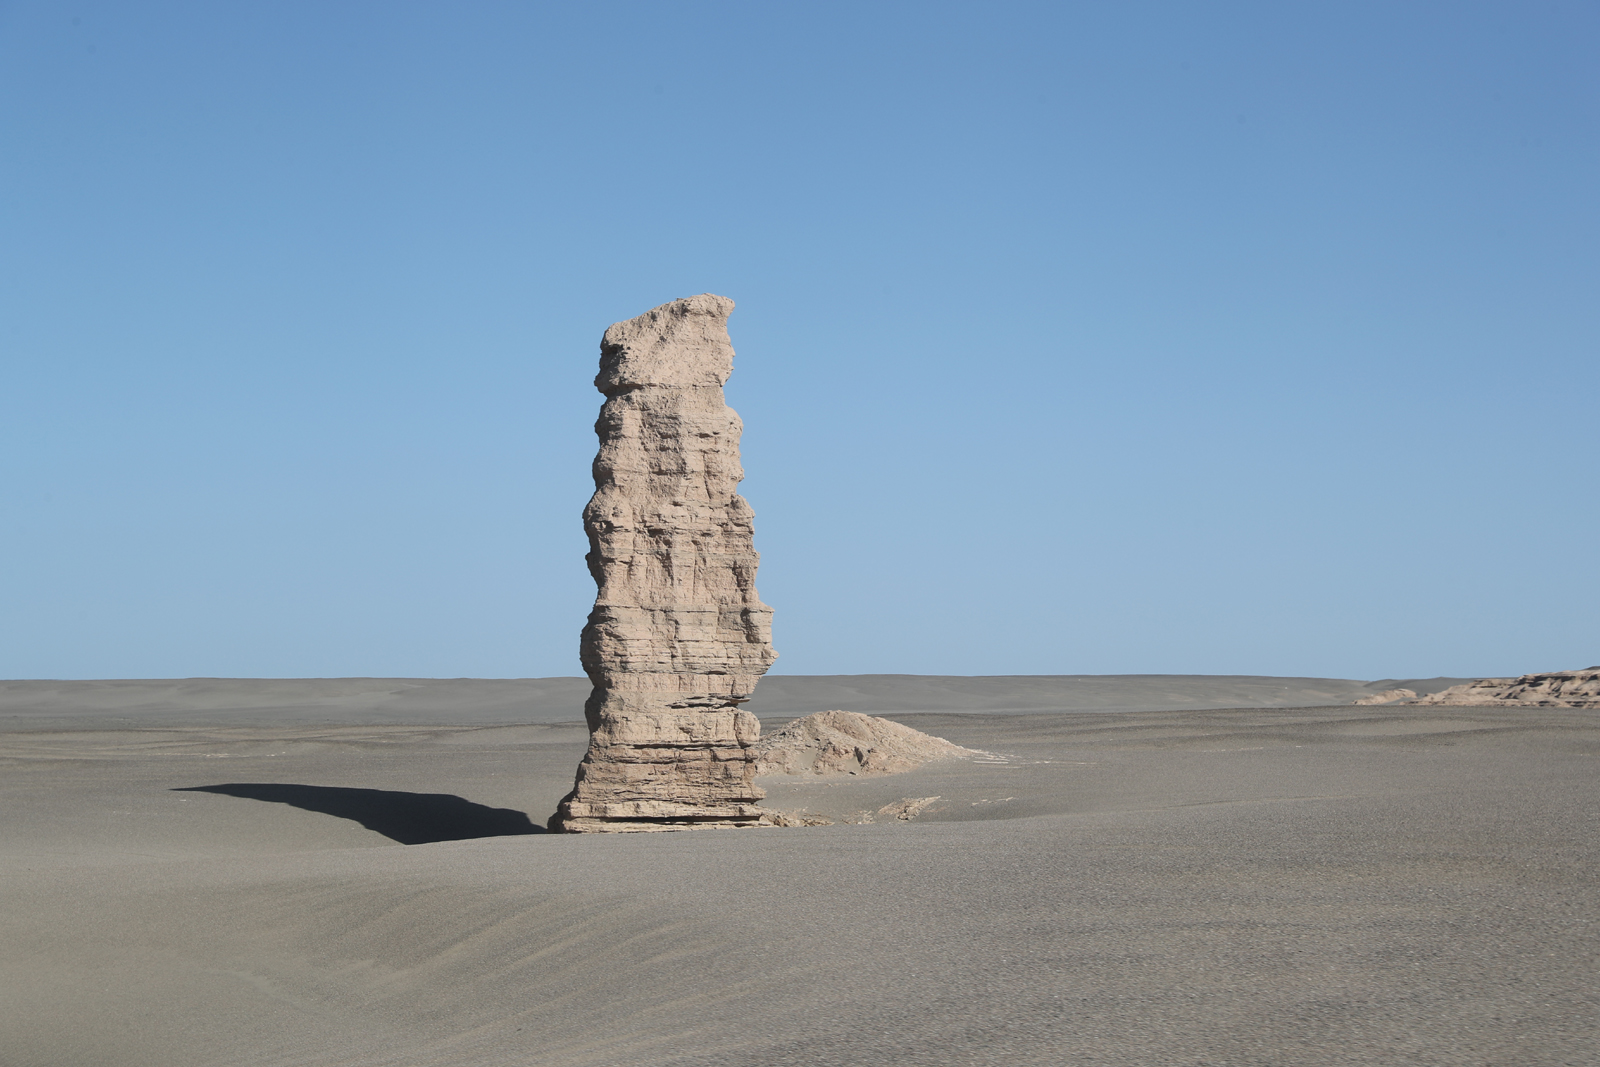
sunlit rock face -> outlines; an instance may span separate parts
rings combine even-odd
[[[739,459],[741,420],[724,402],[723,385],[731,374],[734,352],[725,326],[734,302],[708,293],[670,303],[610,327],[603,336],[597,388],[606,396],[596,427],[600,445],[593,467],[596,490],[583,515],[591,547],[586,560],[599,592],[581,639],[581,660],[594,688],[585,708],[592,738],[572,792],[561,804],[551,828],[572,832],[634,831],[762,825],[772,820],[754,783],[758,720],[740,707],[777,656],[770,644],[771,609],[760,602],[755,585],[758,557],[753,547],[753,511],[736,490],[744,474]]]
[[[1452,687],[1419,699],[1417,704],[1471,706],[1528,706],[1590,708],[1600,708],[1600,665],[1581,670],[1552,672],[1525,675],[1518,678],[1490,678]]]

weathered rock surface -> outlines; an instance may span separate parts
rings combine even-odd
[[[596,490],[583,515],[591,546],[587,561],[599,591],[581,641],[581,662],[594,687],[585,709],[592,737],[572,792],[561,804],[551,828],[570,832],[659,830],[701,826],[751,826],[774,821],[757,803],[765,794],[753,783],[759,720],[739,707],[777,656],[770,644],[770,609],[757,598],[752,509],[735,490],[743,475],[738,455],[742,424],[722,394],[735,355],[725,326],[734,302],[708,294],[675,301],[610,327],[603,336],[597,388],[607,397],[595,428],[601,444],[593,466]]]
[[[1513,679],[1493,678],[1455,686],[1421,698],[1417,704],[1469,706],[1523,706],[1600,708],[1600,665],[1581,670],[1532,674]]]
[[[839,710],[819,712],[793,722],[757,742],[758,774],[885,775],[912,770],[932,761],[977,756],[982,754],[884,718]]]
[[[877,815],[896,819],[898,821],[912,821],[942,798],[938,796],[918,798],[906,798],[877,809]]]
[[[1412,690],[1404,688],[1397,688],[1383,691],[1360,698],[1352,702],[1353,705],[1378,705],[1391,703],[1402,700],[1408,700],[1417,698],[1417,693]]]

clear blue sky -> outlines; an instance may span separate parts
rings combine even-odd
[[[783,673],[1265,673],[1362,677],[1506,674],[1600,663],[1600,419],[1600,7],[1593,3],[1081,4],[147,3],[0,3],[0,677],[576,675],[577,634],[592,600],[579,513],[589,493],[598,337],[609,323],[705,290],[736,299],[731,402],[746,420],[745,466]]]

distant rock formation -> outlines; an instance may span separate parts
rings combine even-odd
[[[1417,693],[1412,690],[1404,688],[1397,688],[1388,690],[1362,697],[1352,702],[1355,705],[1378,705],[1391,703],[1402,700],[1409,700],[1417,698]]]
[[[817,713],[795,721],[756,742],[758,774],[815,775],[886,775],[909,771],[936,760],[985,755],[883,718],[853,712],[833,710]]]
[[[1455,686],[1421,698],[1415,703],[1431,705],[1482,706],[1522,706],[1600,708],[1600,666],[1580,670],[1531,674],[1512,679],[1492,678]]]
[[[572,792],[563,800],[551,826],[566,832],[665,830],[701,826],[734,827],[771,823],[773,814],[758,806],[765,793],[753,784],[759,720],[739,707],[777,656],[770,644],[771,610],[757,598],[752,510],[739,494],[741,421],[724,402],[723,385],[731,373],[734,353],[725,325],[734,302],[707,293],[670,303],[610,327],[603,336],[597,388],[607,397],[595,428],[601,445],[593,466],[596,490],[583,515],[591,546],[587,561],[599,591],[581,641],[581,662],[594,687],[585,709],[592,737]]]

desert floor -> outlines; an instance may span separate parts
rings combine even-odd
[[[990,754],[887,778],[764,781],[771,807],[829,815],[836,826],[577,837],[542,833],[585,747],[577,681],[0,682],[0,1065],[268,1065],[1201,1065],[1376,1064],[1595,1065],[1600,1050],[1600,711],[1271,705],[1346,702],[1390,682],[1255,678],[944,679],[771,677],[753,706],[770,726],[826,706],[878,713]],[[912,822],[877,813],[903,799],[929,799]]]

